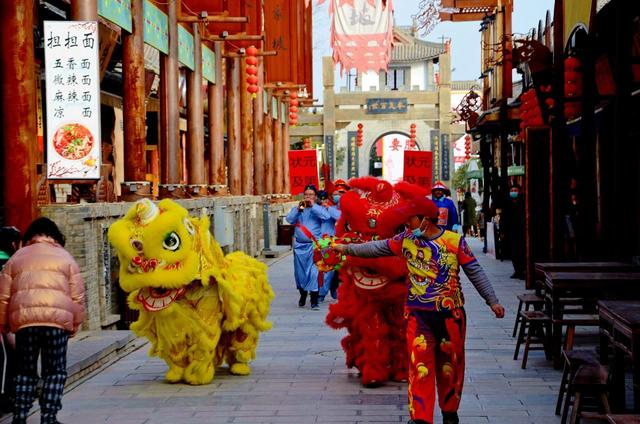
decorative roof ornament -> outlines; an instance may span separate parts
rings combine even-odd
[[[393,42],[393,9],[392,0],[329,0],[329,12],[332,16],[331,35],[331,42],[333,50],[333,62],[341,65],[341,73],[353,69],[361,72],[387,70],[390,61]],[[322,4],[326,0],[319,0],[317,4]]]

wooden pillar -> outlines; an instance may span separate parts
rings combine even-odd
[[[265,192],[268,194],[274,194],[274,169],[273,165],[274,161],[274,147],[273,130],[274,124],[272,108],[272,98],[266,91],[263,95],[267,96],[267,113],[264,119],[264,126],[263,130],[264,140],[264,158]]]
[[[240,84],[240,57],[226,58],[227,96],[227,131],[228,153],[228,170],[229,190],[231,195],[240,195],[242,192],[241,176],[242,150],[240,134],[241,129]]]
[[[97,0],[73,0],[71,3],[71,20],[94,21],[98,21],[98,13]],[[133,5],[132,7],[132,16],[133,14]]]
[[[266,166],[265,161],[265,141],[263,125],[265,120],[264,115],[264,88],[264,57],[258,57],[258,84],[260,90],[253,102],[253,135],[254,145],[253,147],[254,161],[253,167],[254,171],[254,190],[255,194],[261,195],[266,193],[265,171]]]
[[[0,142],[4,144],[3,165],[3,199],[6,225],[15,225],[23,232],[37,215],[36,201],[37,197],[36,189],[37,185],[36,165],[37,157],[36,89],[34,40],[32,28],[34,24],[33,5],[32,0],[16,0],[9,6],[0,7],[0,18],[3,23],[0,30],[0,41],[2,46],[0,72],[2,91],[2,113],[0,118],[2,125],[2,138]]]
[[[167,7],[168,17],[169,47],[169,54],[162,57],[160,62],[161,80],[160,112],[161,136],[161,184],[179,184],[180,182],[179,115],[178,105],[179,97],[178,87],[179,79],[178,48],[177,9],[177,2],[169,2]]]
[[[274,103],[278,109],[277,112],[278,119],[274,121],[274,160],[273,164],[274,172],[274,193],[280,194],[283,193],[284,188],[283,183],[283,172],[284,168],[283,153],[283,149],[282,142],[283,144],[281,117],[281,106],[280,96],[276,96],[277,102]]]
[[[189,190],[192,195],[204,194],[204,187],[194,187],[206,185],[204,158],[204,133],[202,85],[202,59],[201,38],[199,30],[199,24],[193,22],[192,27],[194,35],[194,71],[188,71],[187,84],[187,111],[188,115],[187,138],[188,180],[188,184],[191,186]]]
[[[334,179],[336,166],[333,150],[335,145],[334,139],[336,128],[335,113],[334,70],[334,65],[331,57],[323,57],[322,67],[323,75],[323,85],[324,89],[323,94],[324,101],[323,124],[323,141],[328,164],[330,168],[330,175]],[[368,157],[367,159],[365,163],[368,163]]]
[[[246,70],[247,66],[243,57],[240,61],[240,92],[241,114],[241,168],[242,194],[247,195],[253,194],[253,185],[254,187],[253,172],[254,162],[253,153],[254,139],[252,107],[253,103],[251,95],[247,90],[248,86],[246,79]]]
[[[288,116],[284,115],[286,116],[284,125],[282,123],[283,131],[283,141],[282,145],[283,149],[283,192],[287,194],[291,192],[289,174],[289,166],[288,153],[290,149],[290,136],[289,129]]]
[[[224,136],[223,114],[224,110],[223,101],[223,83],[222,50],[223,42],[214,42],[214,49],[216,60],[215,68],[216,74],[216,80],[215,84],[209,84],[208,91],[209,117],[210,157],[210,167],[209,184],[216,186],[227,185],[225,167]]]
[[[146,176],[146,126],[145,85],[144,52],[144,37],[143,0],[131,0],[133,30],[131,34],[123,30],[123,86],[124,141],[125,181],[144,181]]]

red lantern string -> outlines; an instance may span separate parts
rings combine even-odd
[[[246,75],[247,73],[246,81],[248,85],[247,90],[252,96],[254,99],[259,91],[258,83],[259,81],[258,76],[258,70],[257,66],[259,62],[257,57],[258,49],[254,46],[250,46],[245,50],[246,56],[245,60],[246,68]]]

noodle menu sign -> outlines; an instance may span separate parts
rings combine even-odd
[[[100,175],[100,103],[98,43],[98,26],[96,21],[44,21],[44,32],[46,81],[47,167],[47,179],[98,179]]]

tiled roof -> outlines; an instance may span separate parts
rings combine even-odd
[[[392,51],[391,64],[396,63],[416,62],[426,60],[435,57],[444,52],[444,45],[441,43],[437,43],[421,40],[413,36],[403,27],[394,27],[394,45]]]

